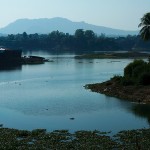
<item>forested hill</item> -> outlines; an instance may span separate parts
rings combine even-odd
[[[5,34],[16,34],[25,32],[29,34],[35,34],[33,33],[43,34],[47,34],[53,31],[55,31],[57,30],[61,32],[72,34],[74,34],[77,29],[92,30],[97,34],[100,35],[101,33],[111,36],[109,35],[118,36],[118,35],[125,36],[129,34],[132,35],[138,34],[138,31],[126,31],[117,29],[107,28],[109,27],[98,26],[90,24],[83,22],[74,22],[64,18],[57,17],[55,18],[47,19],[49,18],[36,19],[22,19],[16,20],[16,21],[9,24],[5,27],[0,29],[0,33]]]
[[[21,34],[11,34],[7,36],[1,36],[0,39],[0,46],[2,46],[8,48],[18,49],[19,48],[23,50],[40,50],[38,49],[45,50],[61,52],[67,51],[72,52],[82,52],[87,51],[91,52],[96,51],[121,51],[137,50],[141,50],[145,51],[146,50],[150,50],[150,42],[145,42],[138,36],[131,36],[129,35],[125,37],[108,37],[103,34],[99,36],[96,34],[91,30],[87,30],[77,29],[74,35],[70,35],[69,33],[65,33],[57,31],[54,31],[48,34],[36,34],[38,33],[32,34],[28,34],[25,32]]]

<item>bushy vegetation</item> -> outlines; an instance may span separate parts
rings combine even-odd
[[[133,62],[127,65],[124,69],[124,75],[123,77],[117,76],[116,75],[113,79],[117,80],[117,78],[119,82],[123,85],[150,85],[150,62],[147,62],[143,60],[134,60]]]
[[[69,51],[73,51],[77,52],[88,51],[92,52],[93,51],[99,51],[128,50],[126,51],[138,49],[149,50],[150,48],[150,43],[148,42],[144,42],[141,40],[139,35],[137,36],[131,36],[129,35],[125,37],[111,37],[106,36],[103,34],[99,35],[95,34],[92,30],[89,30],[77,29],[74,34],[75,35],[70,35],[69,33],[65,33],[57,31],[54,31],[48,34],[37,34],[39,33],[32,34],[28,34],[25,32],[21,34],[15,34],[17,35],[12,34],[5,36],[1,36],[0,39],[0,46],[3,46],[9,48],[20,48],[24,50],[33,50],[31,49],[38,50],[38,49],[47,50],[60,52]]]

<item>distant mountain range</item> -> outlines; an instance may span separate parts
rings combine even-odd
[[[72,34],[74,34],[76,29],[93,30],[96,34],[101,35],[99,34],[103,33],[109,36],[125,36],[129,34],[132,35],[137,35],[138,33],[138,31],[128,31],[116,29],[108,28],[109,27],[98,26],[90,24],[83,22],[74,22],[64,18],[55,17],[57,18],[46,19],[48,18],[36,19],[19,19],[3,28],[0,28],[0,33],[3,34],[16,34],[25,32],[28,34],[32,34],[37,33],[42,34],[46,34],[57,30],[61,32]]]

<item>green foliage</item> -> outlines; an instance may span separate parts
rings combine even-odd
[[[130,78],[126,78],[124,77],[122,78],[120,84],[121,82],[121,85],[127,86],[135,84],[134,83],[134,81]]]
[[[142,60],[135,60],[135,61],[127,65],[124,70],[124,76],[121,81],[121,84],[126,85],[140,84],[143,85],[150,85],[150,64]]]
[[[129,78],[134,78],[139,77],[137,76],[141,73],[141,69],[143,71],[145,67],[146,64],[147,63],[142,60],[135,60],[135,61],[127,65],[124,70],[124,77]]]
[[[146,41],[149,40],[150,40],[150,12],[146,13],[141,19],[141,24],[140,22],[139,27],[142,27],[140,31],[141,38]]]
[[[83,39],[84,37],[84,33],[83,29],[77,29],[75,32],[75,38]]]
[[[119,75],[115,75],[112,79],[111,77],[111,80],[119,82],[121,82],[121,81],[123,77]]]
[[[150,85],[150,72],[145,72],[141,74],[139,78],[139,84],[144,85]]]
[[[149,50],[150,48],[150,42],[143,42],[143,40],[141,40],[139,36],[132,36],[128,35],[127,37],[109,37],[104,34],[98,35],[97,35],[91,30],[89,30],[77,29],[74,35],[70,35],[69,33],[63,33],[58,31],[54,31],[48,34],[36,34],[38,33],[32,34],[26,34],[28,33],[24,32],[21,34],[17,34],[15,35],[11,34],[7,36],[1,36],[0,39],[0,44],[1,46],[14,49],[19,48],[24,49],[22,50],[31,49],[38,50],[38,49],[54,51],[57,50],[57,52],[61,51],[78,51],[82,52],[86,50],[87,51],[104,51],[123,50],[140,49]]]

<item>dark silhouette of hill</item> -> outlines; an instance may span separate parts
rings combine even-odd
[[[137,35],[138,33],[138,31],[128,31],[116,29],[108,28],[109,27],[98,26],[90,24],[83,22],[73,22],[67,19],[63,18],[55,17],[57,18],[46,19],[48,18],[36,19],[21,19],[14,21],[16,22],[11,23],[5,27],[0,29],[0,33],[5,34],[16,34],[26,32],[29,34],[37,33],[42,34],[46,34],[57,30],[61,32],[72,34],[74,34],[76,30],[76,29],[93,30],[96,34],[101,35],[99,34],[103,33],[110,36],[119,36],[117,35],[125,36],[129,34],[132,35]]]

